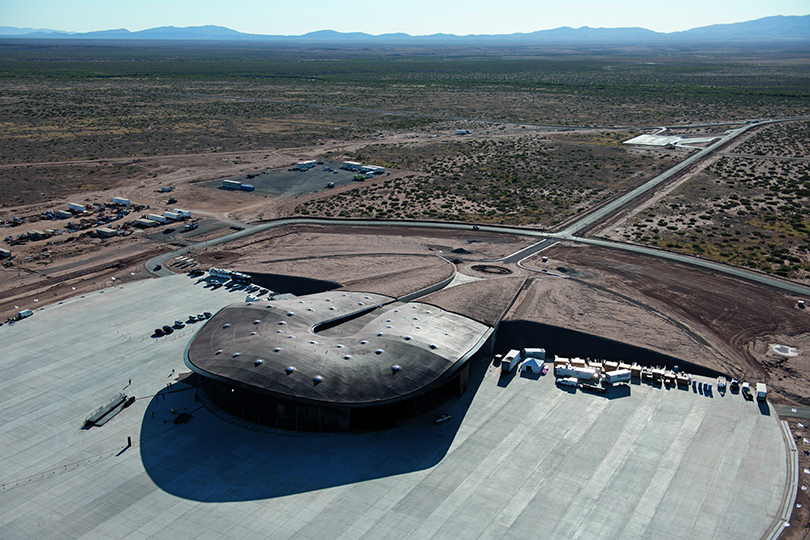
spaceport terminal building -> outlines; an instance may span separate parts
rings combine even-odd
[[[200,376],[207,397],[223,410],[235,416],[264,426],[308,432],[342,432],[386,429],[395,426],[397,422],[429,410],[442,400],[464,394],[469,380],[469,360],[493,335],[494,327],[426,303],[401,301],[385,295],[357,292],[329,291],[288,299],[239,303],[223,308],[200,329],[185,349],[184,363]]]

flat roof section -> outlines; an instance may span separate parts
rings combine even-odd
[[[187,365],[202,375],[246,389],[278,398],[333,405],[380,405],[399,401],[421,394],[444,380],[480,347],[492,331],[491,327],[430,305],[418,303],[397,303],[393,298],[372,294],[330,291],[291,299],[231,305],[215,314],[189,345],[186,352]],[[318,328],[346,317],[348,332],[341,336],[340,324],[318,334]],[[360,328],[348,318],[361,314],[366,319]]]

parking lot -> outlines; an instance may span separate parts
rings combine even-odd
[[[354,182],[361,186],[363,182],[357,182],[352,179],[357,172],[349,171],[340,169],[342,162],[326,161],[323,165],[319,165],[306,171],[290,170],[271,170],[253,173],[254,177],[240,176],[226,179],[253,185],[256,190],[248,193],[278,197],[293,197],[326,189],[329,182],[334,182],[335,186],[341,186]],[[222,179],[204,183],[205,186],[221,190]],[[324,171],[326,167],[330,167],[331,171]]]
[[[596,395],[558,387],[550,375],[503,378],[487,357],[473,359],[470,387],[464,397],[440,411],[452,417],[438,426],[430,414],[384,432],[344,435],[319,435],[279,432],[238,422],[196,401],[194,388],[186,383],[183,350],[200,323],[190,323],[166,337],[151,337],[154,327],[243,300],[245,291],[213,290],[186,276],[171,276],[111,288],[38,310],[28,319],[0,329],[4,350],[0,388],[0,538],[279,538],[693,538],[758,539],[768,530],[779,510],[787,475],[785,445],[774,410],[732,395],[632,384],[613,394]],[[120,391],[137,399],[103,427],[83,428],[85,418]],[[172,410],[194,414],[187,424],[174,425]]]

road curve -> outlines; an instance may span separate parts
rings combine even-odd
[[[552,233],[514,226],[480,225],[475,228],[486,232],[539,237],[539,241],[497,261],[505,263],[517,263],[563,240],[622,250],[697,267],[717,273],[735,277],[790,293],[810,297],[810,287],[776,278],[756,272],[708,260],[642,246],[602,240],[577,237],[578,233],[594,223],[609,218],[633,200],[645,194],[670,178],[710,155],[720,147],[753,127],[805,118],[777,119],[755,124],[747,124],[739,128],[729,130],[715,142],[638,187],[578,219],[559,232]],[[172,275],[168,269],[155,270],[156,266],[166,260],[199,249],[228,242],[272,228],[292,224],[341,225],[381,227],[401,227],[458,230],[470,230],[473,225],[467,224],[421,221],[400,221],[357,219],[297,218],[284,218],[260,224],[214,239],[187,246],[169,253],[152,258],[145,265],[148,270],[158,276]]]
[[[517,227],[506,227],[482,225],[478,229],[486,232],[538,237],[539,241],[508,256],[493,262],[516,263],[529,257],[563,240],[621,250],[692,266],[756,283],[789,293],[810,297],[810,287],[796,283],[785,281],[760,273],[716,262],[648,247],[587,238],[571,237],[559,232],[555,234]],[[272,228],[296,224],[307,224],[340,226],[397,227],[456,230],[471,230],[471,225],[452,223],[363,220],[347,220],[312,218],[285,218],[253,226],[218,238],[197,243],[155,257],[146,262],[146,269],[158,276],[174,275],[165,268],[155,272],[155,266],[167,260],[193,251],[228,242]]]

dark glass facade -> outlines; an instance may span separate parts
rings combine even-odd
[[[310,432],[333,432],[372,431],[393,428],[397,422],[428,412],[442,405],[452,398],[461,396],[466,389],[469,377],[469,368],[466,363],[456,374],[443,384],[419,396],[394,403],[366,406],[350,406],[297,403],[242,389],[214,379],[202,377],[202,387],[211,401],[224,411],[234,416],[259,425],[288,430]]]

